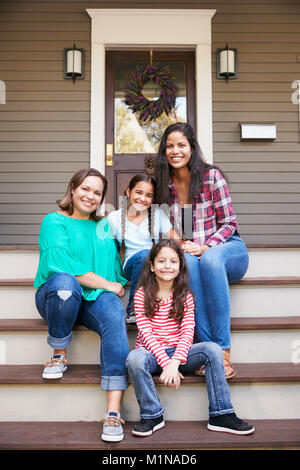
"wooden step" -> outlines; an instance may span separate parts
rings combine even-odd
[[[49,385],[58,383],[63,384],[100,384],[101,370],[100,365],[90,364],[70,364],[62,379],[57,379],[47,380],[42,378],[43,365],[39,364],[31,365],[0,365],[0,385],[9,384],[45,384]],[[272,382],[295,383],[300,383],[300,369],[299,365],[291,363],[234,363],[237,374],[235,378],[230,379],[230,383],[255,383],[261,382],[268,383]],[[183,384],[196,384],[205,382],[205,378],[191,374],[185,376]],[[159,383],[158,376],[154,376],[155,383]]]
[[[265,316],[272,317],[276,316],[280,317],[285,316],[300,316],[300,306],[299,302],[300,290],[300,276],[292,276],[288,277],[282,277],[246,278],[230,287],[231,306],[231,317],[247,317],[254,316],[261,317]],[[33,287],[33,279],[0,279],[0,296],[1,304],[5,306],[5,310],[2,308],[0,312],[0,318],[40,318],[35,305],[35,291]],[[128,300],[129,289],[127,287],[122,302],[125,308]]]
[[[150,450],[154,451],[165,450],[188,450],[223,449],[300,449],[300,419],[295,419],[281,420],[248,420],[255,428],[255,432],[249,436],[236,436],[224,433],[212,432],[207,430],[207,421],[166,421],[166,427],[146,438],[139,438],[132,435],[133,422],[127,422],[124,426],[124,441],[117,443],[108,443],[101,440],[102,426],[101,422],[0,422],[0,450],[7,450],[119,450]],[[104,455],[97,455],[98,464],[105,463],[102,459]],[[157,454],[156,463],[165,464],[164,460],[160,461]],[[150,464],[150,460],[146,461],[147,456],[139,456],[145,459],[145,464]],[[197,456],[197,463],[200,463],[200,456]]]
[[[279,330],[300,329],[300,316],[287,316],[285,317],[239,317],[231,318],[231,330],[234,331],[257,330]],[[0,319],[0,332],[47,332],[48,328],[47,323],[42,319]],[[136,324],[127,324],[127,330],[130,331],[137,332],[137,328]],[[74,331],[86,331],[85,327],[81,325],[74,325]]]
[[[252,277],[254,278],[247,277],[233,284],[233,286],[248,286],[259,285],[257,286],[266,285],[299,285],[300,283],[300,277],[296,276],[284,276],[280,277]]]
[[[298,249],[300,248],[300,244],[273,244],[275,243],[267,244],[258,244],[248,243],[247,246],[248,249]],[[39,245],[28,245],[24,244],[26,245],[0,245],[0,251],[12,251],[16,250],[21,251],[39,251]]]
[[[282,285],[300,285],[300,277],[296,276],[284,276],[280,277],[252,277],[254,278],[247,277],[239,281],[231,286],[251,286],[255,285],[259,286],[264,285],[275,285],[273,286]],[[16,279],[0,279],[0,286],[5,287],[14,287],[12,286],[21,287],[33,287],[33,278],[26,279],[24,278],[20,279],[14,278]]]
[[[266,276],[300,276],[300,248],[299,244],[291,245],[282,244],[282,245],[252,245],[248,245],[249,253],[249,264],[247,273],[247,277]],[[38,268],[39,258],[39,250],[38,246],[0,246],[0,278],[5,279],[22,278],[27,278],[34,277]]]
[[[231,286],[230,292],[231,304],[231,318],[252,316],[265,317],[300,316],[300,305],[299,301],[300,295],[300,281],[298,285],[267,285]],[[0,319],[39,319],[41,318],[36,308],[34,290],[32,286],[0,286],[0,302],[2,306],[0,313]],[[128,296],[126,292],[126,297],[122,298],[122,302],[125,308],[128,300]]]
[[[28,279],[23,278],[21,279],[0,279],[0,286],[5,287],[33,287],[33,280],[32,278]]]
[[[0,399],[2,410],[0,417],[0,421],[96,421],[103,415],[106,405],[106,393],[100,388],[101,370],[99,365],[70,364],[62,379],[46,380],[42,378],[43,365],[39,364],[32,365],[0,365]],[[238,375],[229,381],[233,405],[239,417],[251,419],[300,419],[299,395],[300,377],[300,366],[289,363],[234,363]],[[178,391],[170,390],[159,383],[159,377],[155,375],[154,380],[163,406],[165,410],[165,419],[170,420],[186,421],[206,420],[208,415],[208,404],[205,378],[190,374],[186,374]],[[130,385],[123,395],[122,404],[122,412],[124,419],[129,421],[138,420],[139,412],[133,387]]]
[[[298,344],[300,329],[300,316],[266,317],[231,317],[231,332],[232,352],[231,356],[233,363],[238,362],[294,362],[294,357],[298,354],[295,350]],[[52,351],[46,340],[48,332],[48,326],[42,318],[24,319],[0,318],[0,364],[34,364],[43,363]],[[68,353],[70,364],[96,364],[99,360],[99,354],[100,340],[97,334],[80,325],[76,325],[73,329],[73,338]],[[130,349],[134,349],[137,335],[137,328],[136,324],[129,324],[127,328]]]

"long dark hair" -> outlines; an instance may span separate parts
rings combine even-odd
[[[60,199],[56,201],[57,205],[63,210],[67,211],[72,216],[74,209],[72,191],[76,190],[88,176],[97,176],[102,180],[103,184],[103,190],[100,206],[103,202],[106,194],[107,188],[107,180],[105,176],[97,170],[93,168],[84,168],[77,171],[72,177],[68,185],[65,195]],[[97,215],[96,210],[91,213],[90,217],[95,220],[99,220],[103,217]]]
[[[152,244],[156,243],[155,242],[154,231],[154,216],[156,197],[156,183],[153,177],[145,175],[137,174],[129,181],[127,189],[132,191],[137,184],[141,182],[149,183],[152,185],[154,194],[152,203],[153,205],[148,210],[148,229],[152,240]],[[121,216],[121,240],[120,255],[123,260],[125,253],[125,243],[124,238],[125,240],[126,224],[126,214],[128,202],[127,194],[125,189],[122,199]]]
[[[204,161],[204,157],[201,149],[195,135],[194,129],[187,123],[178,122],[170,125],[166,128],[162,137],[157,155],[155,167],[155,179],[157,183],[157,198],[159,204],[166,203],[171,204],[169,188],[169,184],[172,174],[172,168],[168,163],[166,156],[166,144],[168,136],[173,132],[177,131],[182,133],[187,138],[192,150],[192,154],[187,166],[190,172],[190,177],[189,198],[192,199],[200,196],[203,190],[203,181],[204,173],[209,169],[218,167],[209,164]]]
[[[145,314],[148,318],[152,318],[155,315],[159,308],[160,299],[156,298],[159,288],[155,273],[151,271],[151,267],[154,263],[155,259],[163,247],[169,247],[175,251],[179,258],[180,266],[178,275],[174,280],[172,298],[172,305],[169,314],[169,318],[172,318],[179,323],[183,320],[186,299],[189,292],[187,268],[184,255],[178,244],[173,239],[164,239],[152,246],[152,248],[146,259],[142,275],[137,288],[142,287],[144,291],[144,302]]]

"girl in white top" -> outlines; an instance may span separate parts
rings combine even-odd
[[[115,237],[120,247],[121,255],[123,259],[123,267],[127,279],[131,281],[129,300],[127,308],[127,322],[131,323],[135,322],[135,317],[133,309],[133,295],[146,258],[153,245],[161,238],[180,238],[175,233],[170,221],[163,211],[155,206],[156,186],[155,181],[152,177],[145,175],[136,175],[130,181],[125,191],[125,196],[122,201],[122,208],[109,214],[108,219]]]

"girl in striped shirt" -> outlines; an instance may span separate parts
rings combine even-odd
[[[166,386],[178,389],[184,377],[184,373],[193,371],[202,365],[206,367],[206,383],[209,401],[209,429],[240,434],[250,434],[255,430],[252,426],[236,417],[230,399],[230,390],[226,381],[221,348],[215,343],[210,342],[193,344],[194,328],[194,304],[193,297],[188,287],[187,270],[184,255],[176,241],[164,239],[153,246],[146,261],[143,274],[140,281],[140,285],[134,297],[134,306],[138,331],[138,335],[135,349],[129,353],[126,363],[140,409],[141,421],[135,425],[132,433],[137,436],[147,436],[164,426],[163,409],[151,374],[159,374],[159,381]]]

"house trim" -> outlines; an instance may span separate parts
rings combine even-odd
[[[209,163],[213,161],[212,143],[212,97],[211,74],[211,20],[217,10],[171,9],[86,9],[92,21],[91,30],[91,112],[90,145],[90,166],[98,169],[105,174],[105,50],[113,48],[140,47],[159,48],[187,48],[195,50],[196,72],[196,128],[197,136],[206,159]]]

